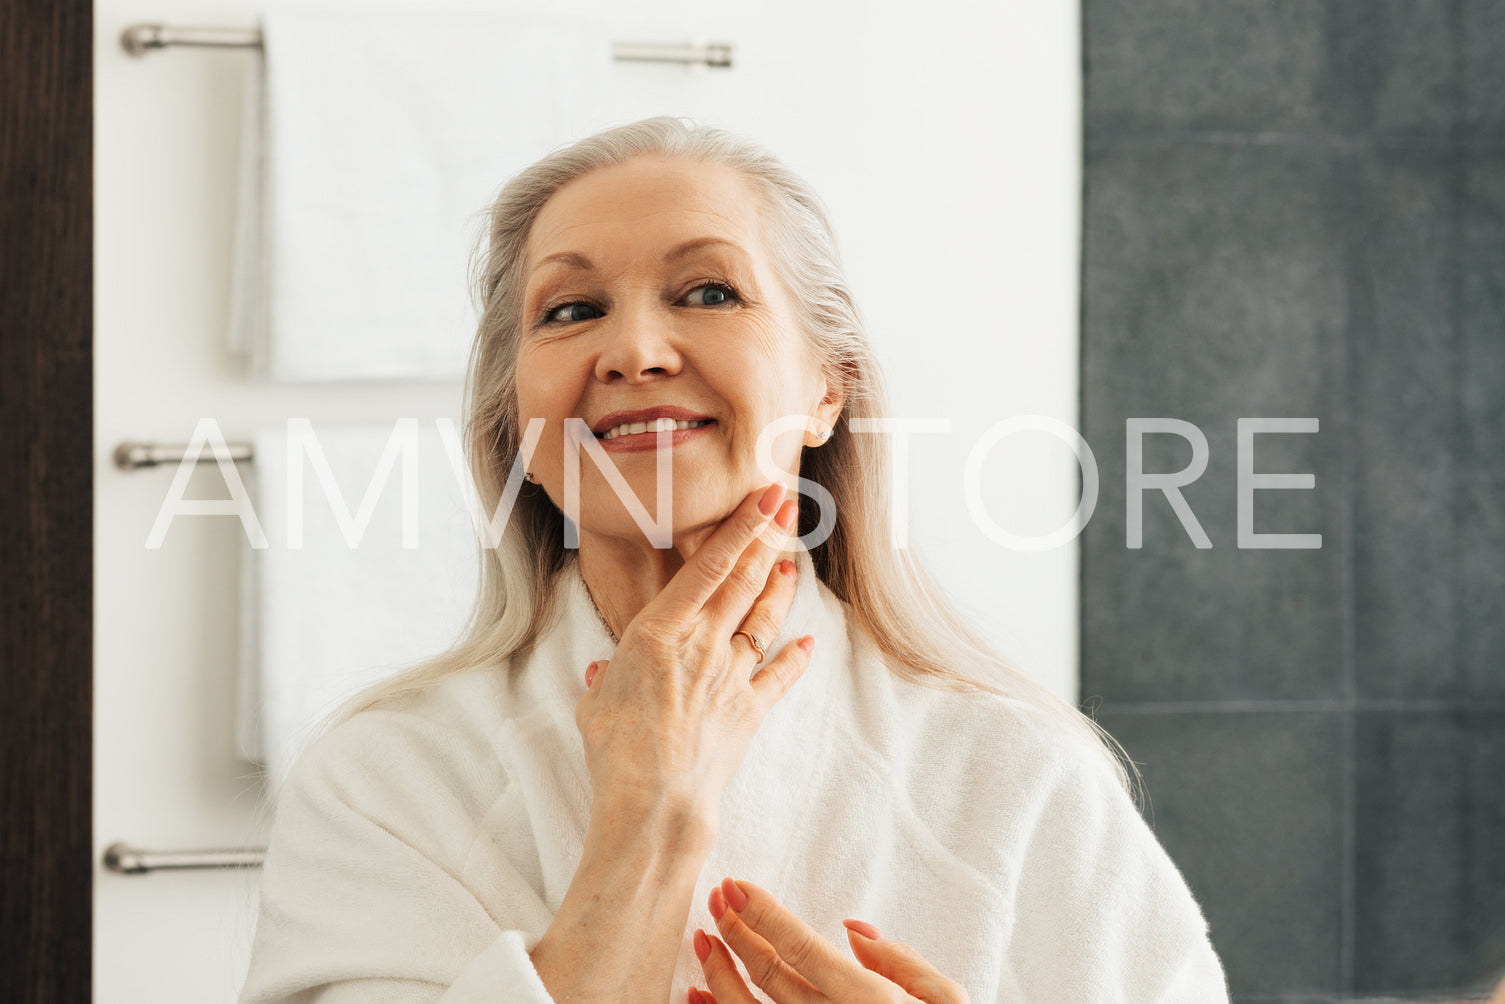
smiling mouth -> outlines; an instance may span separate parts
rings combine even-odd
[[[672,432],[698,428],[711,424],[712,419],[690,420],[678,420],[670,418],[659,418],[641,422],[625,423],[612,427],[596,435],[599,440],[611,440],[622,436],[663,432]]]

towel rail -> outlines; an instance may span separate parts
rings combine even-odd
[[[259,48],[263,42],[258,29],[205,28],[199,27],[171,27],[160,24],[135,24],[124,29],[121,36],[121,44],[125,51],[135,56],[143,55],[150,50],[176,46],[231,48]],[[728,43],[694,42],[680,44],[617,42],[613,44],[613,58],[620,61],[668,62],[686,64],[692,67],[728,68],[732,66],[733,46]]]
[[[103,864],[108,870],[122,874],[144,874],[152,871],[212,868],[255,868],[264,865],[265,848],[250,848],[186,851],[148,851],[120,842],[114,842],[103,852]]]
[[[113,453],[114,464],[120,469],[129,470],[181,462],[187,453],[187,444],[168,445],[145,442],[126,441],[118,444]],[[235,461],[253,461],[254,449],[250,443],[227,443],[230,460]],[[215,460],[213,448],[206,448],[198,457],[198,463],[206,463]]]

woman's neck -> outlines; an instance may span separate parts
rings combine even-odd
[[[653,548],[646,539],[631,541],[581,532],[579,554],[580,574],[614,641],[620,639],[623,631],[649,601],[657,595],[712,533],[715,527],[708,527],[675,538],[671,547],[663,549]],[[779,557],[793,559],[796,553],[791,548]]]
[[[671,548],[653,548],[646,538],[634,541],[594,535],[582,530],[580,541],[579,560],[580,573],[594,602],[614,640],[620,639],[624,629],[646,604],[660,592],[712,531],[704,529],[674,540]]]

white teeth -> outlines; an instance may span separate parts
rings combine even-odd
[[[697,420],[693,421],[677,420],[665,417],[646,422],[626,423],[607,430],[601,437],[608,440],[624,435],[639,434],[647,432],[674,431],[696,428],[709,424],[709,420]]]

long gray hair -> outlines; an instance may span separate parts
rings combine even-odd
[[[1126,790],[1133,792],[1121,749],[1096,723],[1002,659],[961,620],[910,553],[890,541],[892,481],[888,446],[881,436],[852,433],[853,421],[884,417],[887,394],[840,261],[834,232],[822,202],[810,187],[762,147],[733,133],[658,116],[600,132],[550,154],[507,181],[492,204],[472,258],[471,285],[479,320],[466,380],[464,445],[483,514],[495,512],[520,445],[516,368],[521,333],[526,245],[532,225],[545,204],[560,188],[589,172],[645,155],[715,163],[736,170],[764,198],[775,268],[801,313],[802,333],[847,400],[827,443],[803,452],[799,473],[829,491],[835,502],[835,525],[828,538],[810,551],[817,574],[884,654],[891,670],[915,682],[949,689],[1006,694],[1043,711],[1067,734],[1088,738],[1105,754]],[[447,674],[483,665],[499,665],[533,645],[555,622],[556,580],[578,556],[564,545],[562,514],[540,486],[524,482],[498,548],[481,548],[479,593],[460,639],[446,652],[359,693],[325,719],[324,730],[359,712],[428,687]],[[815,528],[819,514],[811,498],[802,497],[799,532]]]

